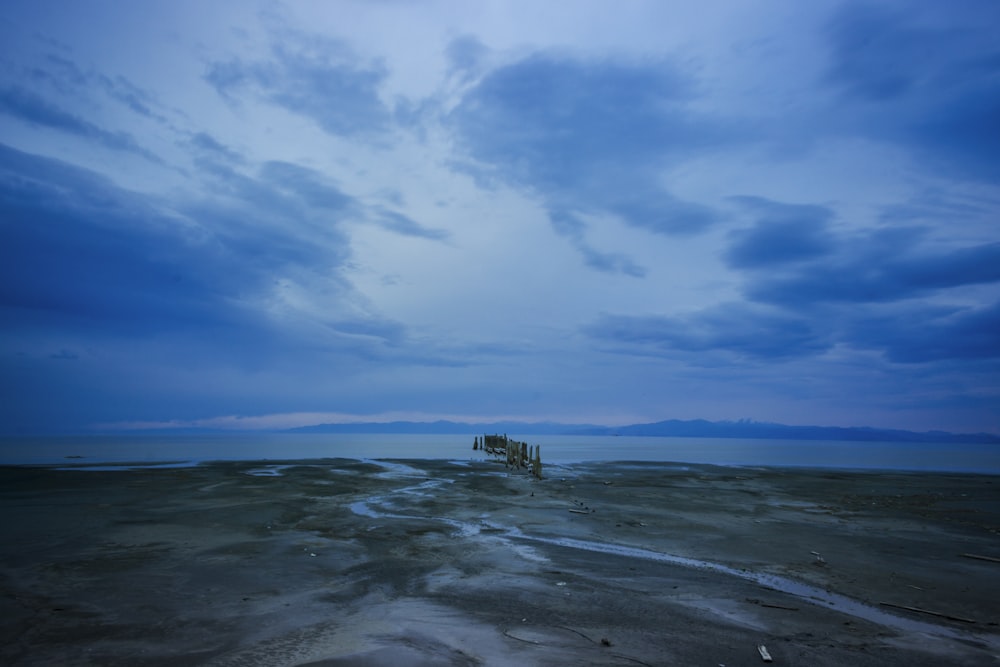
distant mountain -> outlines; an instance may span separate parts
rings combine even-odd
[[[397,421],[382,423],[373,422],[357,423],[321,424],[290,429],[287,432],[305,433],[358,434],[462,434],[475,435],[487,433],[492,434],[497,433],[543,435],[561,435],[585,432],[605,428],[597,425],[570,425],[551,422],[510,422],[469,423],[440,420],[432,422]]]
[[[971,434],[956,434],[940,431],[918,432],[902,430],[853,427],[793,426],[775,423],[757,422],[748,420],[713,422],[702,420],[669,420],[654,423],[580,430],[575,432],[580,434],[607,435],[698,437],[821,440],[861,441],[932,442],[1000,443],[1000,436],[985,433]]]
[[[292,429],[288,432],[307,433],[356,434],[360,433],[401,434],[460,434],[507,433],[514,436],[537,435],[579,435],[688,437],[817,440],[969,443],[1000,444],[1000,436],[986,433],[970,434],[956,434],[940,431],[920,432],[862,427],[795,426],[746,420],[713,422],[704,420],[668,420],[653,423],[611,427],[586,424],[565,424],[550,422],[506,422],[472,423],[446,421],[424,422],[399,421],[386,423],[365,423],[321,424]]]

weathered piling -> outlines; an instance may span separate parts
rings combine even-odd
[[[493,457],[498,461],[504,461],[505,467],[519,469],[529,469],[534,476],[541,479],[541,462],[539,446],[529,446],[528,443],[510,439],[507,435],[495,435],[484,434],[481,439],[477,436],[474,440],[474,450],[481,450]]]

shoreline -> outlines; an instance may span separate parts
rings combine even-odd
[[[573,464],[602,461],[688,462],[711,465],[742,466],[758,465],[871,470],[901,470],[1000,474],[1000,446],[979,444],[762,440],[629,436],[617,437],[533,436],[529,434],[513,436],[541,447],[543,464]],[[472,438],[461,436],[367,434],[336,436],[309,434],[219,434],[207,436],[75,437],[20,439],[0,439],[0,464],[56,464],[75,461],[116,463],[129,462],[152,464],[169,460],[196,463],[205,461],[308,460],[335,458],[366,459],[376,452],[380,458],[451,460],[457,454],[471,454]]]
[[[282,665],[477,664],[760,664],[756,645],[764,643],[776,662],[821,665],[1000,664],[999,564],[962,555],[1000,556],[1000,479],[987,474],[622,462],[545,466],[541,482],[496,463],[454,459],[332,459],[205,462],[189,467],[87,470],[84,464],[0,467],[3,646],[0,657],[5,664],[265,664]]]

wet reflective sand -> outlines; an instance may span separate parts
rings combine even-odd
[[[1000,556],[1000,477],[957,474],[872,473],[619,463],[549,467],[542,482],[497,464],[473,461],[339,461],[225,462],[186,468],[115,470],[0,468],[2,664],[367,665],[761,664],[756,646],[764,643],[777,664],[843,665],[1000,664],[1000,563],[961,555]]]

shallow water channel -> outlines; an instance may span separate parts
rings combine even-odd
[[[991,637],[970,634],[949,627],[902,617],[840,594],[777,575],[730,567],[719,563],[618,544],[564,537],[549,537],[529,534],[514,526],[510,526],[483,519],[475,523],[445,517],[405,515],[395,512],[393,496],[427,495],[432,489],[454,482],[448,479],[427,479],[424,472],[403,465],[377,461],[385,469],[379,476],[404,479],[418,476],[424,481],[352,503],[349,507],[354,514],[374,519],[432,520],[441,522],[454,528],[456,537],[474,537],[486,529],[492,539],[500,539],[527,558],[534,560],[539,557],[524,550],[524,543],[548,544],[566,548],[601,553],[624,558],[638,559],[698,569],[753,582],[765,588],[791,595],[807,603],[822,606],[841,613],[899,631],[922,634],[933,637],[990,644],[996,650],[1000,649],[1000,642]]]

